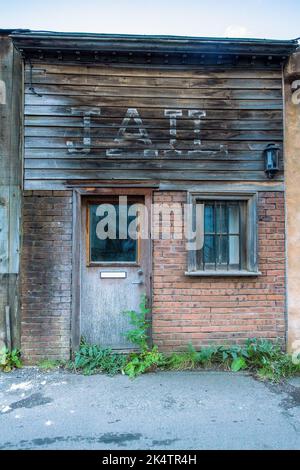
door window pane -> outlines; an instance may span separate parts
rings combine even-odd
[[[103,213],[103,215],[97,215],[97,209],[100,204],[89,204],[88,208],[89,212],[89,232],[90,254],[90,260],[92,263],[115,262],[135,262],[137,259],[137,241],[129,237],[128,232],[128,227],[131,221],[134,220],[135,216],[124,215],[124,211],[120,211],[119,203],[109,202],[113,209],[110,211],[102,211],[98,213]],[[99,238],[100,232],[101,228],[101,233],[109,231],[109,237],[104,239],[102,234]],[[119,223],[122,223],[125,229],[120,237]],[[108,213],[110,216],[108,219]]]

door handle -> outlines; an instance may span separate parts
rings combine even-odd
[[[132,281],[132,284],[136,285],[140,285],[144,284],[144,281],[143,280],[140,280],[136,281]]]

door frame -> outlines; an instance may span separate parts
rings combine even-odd
[[[153,192],[154,188],[143,188],[139,187],[135,188],[131,187],[127,188],[113,186],[115,187],[90,188],[73,188],[73,195],[72,199],[73,207],[72,236],[72,294],[71,317],[71,355],[79,349],[81,336],[80,327],[81,303],[81,249],[82,239],[81,224],[82,198],[101,196],[120,196],[124,195],[133,196],[144,196],[146,205],[148,212],[148,240],[143,241],[148,244],[147,249],[150,258],[147,261],[147,275],[145,279],[145,284],[147,300],[147,306],[150,310],[147,320],[150,326],[148,332],[150,347],[152,344],[152,317],[151,313],[152,299],[152,251],[151,228],[151,211]]]

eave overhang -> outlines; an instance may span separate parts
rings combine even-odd
[[[223,65],[232,66],[236,65],[248,67],[253,66],[266,66],[278,68],[286,61],[289,55],[295,51],[298,46],[298,40],[243,39],[194,37],[161,36],[121,35],[78,33],[66,33],[35,31],[12,31],[10,35],[16,48],[21,52],[24,58],[34,61],[53,61],[93,63],[121,63],[169,65]]]

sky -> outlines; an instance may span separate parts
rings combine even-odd
[[[292,39],[300,37],[300,0],[123,0],[0,0],[0,29],[21,28],[37,30],[126,34],[173,35],[183,36],[244,37],[278,39]]]

